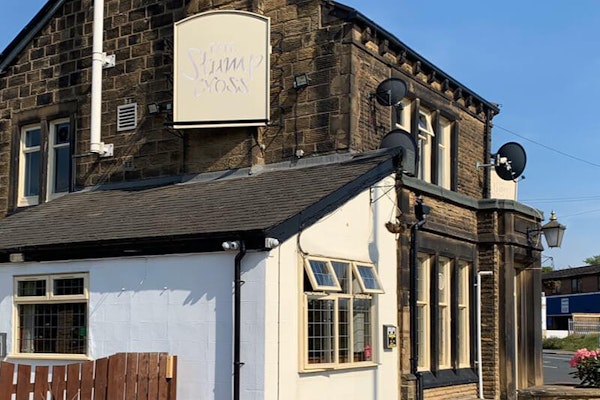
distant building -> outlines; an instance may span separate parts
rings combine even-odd
[[[582,321],[591,319],[598,320],[588,314],[600,314],[600,265],[593,265],[574,268],[561,269],[542,274],[542,284],[546,300],[546,318],[548,330],[569,330],[569,321],[577,320]]]

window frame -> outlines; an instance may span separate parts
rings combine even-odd
[[[452,156],[451,152],[452,142],[452,130],[453,122],[443,117],[439,117],[438,125],[439,127],[436,138],[437,144],[437,154],[436,158],[437,168],[437,185],[449,190],[451,189],[452,179]]]
[[[417,339],[417,370],[422,373],[429,374],[446,374],[457,369],[473,369],[472,358],[474,349],[471,343],[473,336],[473,307],[472,262],[458,256],[422,251],[417,253],[417,285],[416,289],[417,323],[416,331]],[[445,294],[440,291],[442,280],[444,282]]]
[[[452,289],[451,285],[452,279],[452,263],[450,259],[446,257],[438,257],[437,278],[437,289],[438,293],[437,298],[437,322],[438,320],[437,333],[438,346],[437,353],[438,353],[436,369],[449,369],[453,366],[451,364],[453,343],[452,345],[452,306],[451,295]]]
[[[313,291],[320,291],[324,292],[331,291],[340,292],[342,289],[337,277],[337,275],[330,260],[322,258],[305,258],[304,261],[305,270],[313,288]],[[331,277],[334,284],[332,285],[326,285],[320,284],[313,268],[311,261],[319,262],[324,264],[327,270],[327,276]]]
[[[84,272],[75,272],[73,273],[66,273],[35,275],[21,275],[13,276],[13,329],[12,333],[13,337],[12,353],[9,357],[36,359],[86,359],[89,352],[89,274]],[[20,312],[21,306],[34,305],[60,305],[63,304],[85,304],[85,327],[86,335],[84,340],[85,344],[85,351],[80,353],[67,353],[31,352],[21,351],[21,341],[20,336],[22,328],[20,320]],[[54,282],[64,279],[82,279],[83,291],[81,294],[73,294],[63,295],[55,294]],[[43,295],[39,295],[23,296],[19,294],[20,287],[19,282],[30,282],[33,281],[40,281],[45,282],[45,289]]]
[[[431,270],[432,256],[420,253],[417,258],[418,259],[417,289],[416,297],[417,315],[417,321],[421,320],[422,328],[420,327],[418,322],[416,329],[418,353],[417,356],[417,371],[431,371],[431,361],[430,363],[431,353],[430,351],[431,347],[431,292],[430,288],[431,280]]]
[[[56,173],[57,160],[56,159],[56,149],[62,149],[67,148],[70,156],[72,130],[70,118],[61,118],[53,120],[49,123],[48,142],[46,189],[46,200],[49,201],[57,198],[69,193],[71,184],[67,190],[68,191],[58,192],[54,190],[57,178]],[[68,142],[56,144],[55,140],[57,136],[57,128],[63,124],[68,124],[69,133]],[[70,164],[68,169],[66,178],[70,181],[70,174],[71,168]],[[71,163],[71,157],[69,157],[69,164]]]
[[[302,355],[300,368],[301,372],[311,372],[319,370],[340,369],[347,369],[375,365],[376,361],[375,344],[377,340],[375,323],[376,311],[376,295],[384,292],[376,268],[373,263],[310,256],[303,257],[302,280],[304,286],[302,290],[302,328],[303,336],[301,349]],[[315,301],[332,302],[328,313],[332,321],[325,321],[327,326],[316,327],[330,332],[329,336],[323,338],[326,342],[325,350],[330,353],[325,362],[311,362],[311,353],[315,352],[311,347],[310,340],[311,318],[309,314],[314,310],[322,310],[326,308],[311,308],[311,303]],[[313,282],[310,278],[311,269],[308,260],[326,261],[333,269],[339,287],[332,290],[320,291],[321,285],[314,287]],[[374,273],[375,281],[380,285],[379,289],[365,288],[364,282],[356,264],[360,266],[366,266]],[[343,280],[339,275],[333,264],[345,268]],[[366,316],[359,305],[366,302],[368,310]],[[369,329],[362,334],[356,335],[362,329]],[[327,341],[334,347],[327,348]],[[348,306],[343,309],[343,303]],[[347,344],[343,348],[342,342]],[[360,357],[369,358],[364,360]],[[345,327],[345,332],[341,331]]]
[[[18,195],[18,206],[29,206],[39,204],[39,198],[41,195],[42,189],[40,184],[41,178],[41,171],[43,163],[42,151],[43,145],[43,133],[41,124],[29,124],[21,127],[20,131],[19,150]],[[38,194],[36,195],[25,195],[28,170],[27,167],[27,156],[34,153],[38,153],[38,169],[37,174],[38,182],[36,182]],[[39,131],[39,144],[35,146],[28,146],[27,141],[28,133],[36,131]]]
[[[418,119],[416,123],[417,127],[417,140],[419,155],[419,165],[418,178],[427,182],[432,183],[432,161],[433,141],[436,135],[433,127],[432,112],[422,107],[419,107],[417,115]],[[424,125],[420,124],[423,118],[425,121]]]
[[[471,362],[471,285],[471,264],[463,260],[457,262],[457,293],[456,297],[457,301],[457,319],[456,328],[458,343],[458,348],[456,353],[457,363],[459,368],[471,368]]]
[[[411,100],[405,97],[400,103],[397,111],[395,117],[394,123],[396,127],[404,130],[407,132],[411,132],[411,120],[412,110],[413,104]]]
[[[69,149],[68,154],[69,176],[64,178],[68,180],[68,192],[74,191],[73,174],[74,162],[73,153],[75,145],[76,120],[75,116],[79,107],[77,101],[68,101],[35,108],[15,113],[12,117],[11,168],[9,187],[9,210],[15,211],[19,208],[33,206],[54,199],[54,195],[48,196],[48,152],[50,123],[58,120],[62,120],[69,123]],[[41,150],[39,164],[39,195],[24,197],[24,181],[23,177],[24,163],[22,152],[23,128],[39,126],[41,130]]]

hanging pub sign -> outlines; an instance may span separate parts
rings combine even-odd
[[[253,126],[265,126],[269,120],[270,22],[269,17],[244,11],[221,10],[197,14],[175,23],[174,40],[174,100],[173,105],[174,119],[173,126],[177,129],[211,127]]]

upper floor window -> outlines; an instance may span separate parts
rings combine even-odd
[[[20,147],[18,189],[18,206],[28,206],[52,199],[69,192],[71,177],[71,125],[69,119],[60,119],[44,123],[27,125],[22,127],[20,133]]]
[[[571,281],[571,292],[574,293],[581,293],[582,291],[582,282],[581,278],[572,278]]]
[[[433,111],[420,105],[420,100],[403,99],[395,115],[395,126],[413,134],[417,142],[418,162],[418,177],[424,181],[436,184],[447,189],[452,189],[452,180],[453,172],[456,168],[453,164],[453,154],[456,150],[453,146],[453,134],[456,122],[444,117],[437,111]]]
[[[373,332],[375,328],[373,321],[374,295],[384,292],[374,264],[311,257],[304,260],[304,366],[308,369],[315,368],[348,367],[373,362]]]

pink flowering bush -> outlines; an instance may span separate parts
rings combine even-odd
[[[600,349],[594,350],[588,350],[587,348],[583,348],[576,351],[576,352],[570,361],[570,366],[578,369],[570,374],[581,380],[581,386],[600,388]]]

